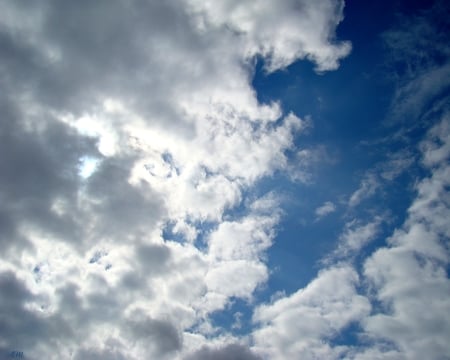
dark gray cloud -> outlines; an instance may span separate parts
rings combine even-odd
[[[91,201],[87,205],[89,213],[93,218],[95,225],[93,237],[100,238],[109,237],[118,241],[129,240],[138,237],[143,236],[151,230],[158,220],[162,218],[165,214],[163,199],[160,195],[153,191],[148,184],[144,183],[134,186],[128,182],[133,161],[127,158],[105,159],[92,176],[86,182],[86,191]]]
[[[219,348],[207,347],[206,346],[200,349],[194,353],[188,356],[185,360],[261,360],[261,358],[254,353],[247,347],[243,345],[237,344],[230,344]]]
[[[171,322],[167,320],[153,319],[138,311],[131,319],[127,321],[127,326],[128,330],[132,336],[133,341],[137,341],[142,342],[149,353],[148,357],[156,357],[160,358],[181,349],[182,345],[182,340],[180,332]]]
[[[143,245],[136,248],[136,255],[142,267],[145,274],[155,274],[168,271],[168,267],[171,255],[170,250],[167,246],[161,245]]]
[[[130,357],[127,353],[123,353],[117,350],[111,349],[105,349],[101,350],[99,349],[92,348],[88,349],[82,349],[76,352],[74,359],[77,360],[100,360],[98,359],[105,360],[123,360],[130,359]]]
[[[44,346],[49,348],[58,346],[58,340],[62,337],[71,337],[73,334],[69,325],[62,320],[58,315],[47,316],[41,315],[29,309],[28,305],[33,304],[39,304],[43,303],[43,299],[36,297],[14,273],[5,271],[0,273],[0,292],[2,295],[0,298],[0,336],[1,342],[0,348],[10,351],[14,350],[21,351],[25,351],[40,346],[42,341],[46,342]],[[36,357],[30,354],[29,358],[33,359]]]
[[[71,327],[73,332],[74,340],[83,338],[84,334],[94,332],[97,327],[110,322],[113,318],[116,321],[121,320],[123,307],[115,293],[114,289],[109,287],[101,277],[96,280],[96,288],[92,289],[86,294],[77,284],[69,283],[62,287],[55,289],[55,294],[58,300],[58,305],[57,312]]]
[[[37,119],[29,119],[13,102],[3,101],[0,105],[2,113],[0,133],[0,221],[3,230],[0,236],[0,241],[6,250],[10,248],[18,249],[28,243],[26,236],[18,230],[21,225],[28,225],[50,234],[60,240],[79,245],[93,246],[90,241],[114,234],[113,239],[120,240],[131,235],[141,235],[148,231],[164,213],[162,199],[146,185],[133,186],[128,183],[130,167],[128,159],[107,159],[102,162],[93,176],[85,181],[78,174],[81,157],[86,156],[102,157],[97,151],[94,139],[79,135],[70,127],[51,118],[47,119],[40,115]],[[80,189],[84,189],[92,201],[84,202],[80,201]],[[56,210],[58,202],[64,204],[65,211]],[[93,234],[87,230],[95,224]],[[39,125],[33,125],[35,120]]]

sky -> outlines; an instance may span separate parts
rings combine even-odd
[[[177,360],[352,359],[450,359],[450,7],[447,1],[236,0],[0,1],[0,359],[173,359]]]

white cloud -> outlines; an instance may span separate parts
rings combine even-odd
[[[198,17],[198,26],[205,30],[209,27],[227,27],[241,36],[246,57],[250,57],[260,53],[269,60],[268,69],[272,71],[285,67],[296,59],[303,58],[312,59],[316,64],[316,70],[321,71],[336,69],[340,58],[346,56],[350,51],[351,47],[348,42],[330,44],[334,39],[334,29],[341,20],[344,2],[324,0],[318,1],[313,4],[306,1],[297,2],[293,1],[287,1],[276,4],[267,0],[255,4],[250,1],[245,1],[237,3],[233,1],[223,1],[219,2],[190,0],[189,1]],[[321,32],[316,31],[319,27]]]
[[[245,345],[231,343],[224,346],[218,347],[207,347],[205,346],[198,350],[194,353],[189,355],[185,360],[225,360],[229,359],[250,360],[259,360],[260,358],[255,354],[250,351]]]
[[[429,133],[430,137],[435,141],[425,141],[421,143],[421,149],[423,154],[423,158],[422,160],[425,166],[433,168],[440,165],[447,158],[450,151],[450,131],[449,127],[448,114],[445,114],[445,119],[431,129]]]
[[[360,250],[377,237],[380,231],[380,226],[383,220],[380,216],[376,216],[373,221],[363,224],[355,219],[346,223],[343,231],[339,237],[338,241],[338,245],[336,249],[331,255],[333,259],[338,258],[343,258],[357,254]]]
[[[3,2],[1,15],[0,107],[2,116],[0,131],[0,236],[1,350],[20,347],[28,358],[195,359],[223,358],[230,355],[255,360],[259,354],[275,359],[298,358],[379,358],[438,359],[448,357],[448,338],[450,321],[448,268],[450,149],[448,117],[430,131],[420,150],[430,176],[417,183],[417,198],[410,207],[405,224],[388,239],[388,246],[378,250],[364,264],[363,281],[349,264],[337,264],[319,272],[316,279],[292,294],[277,293],[270,304],[257,305],[251,339],[241,339],[215,328],[209,316],[215,311],[225,309],[235,296],[252,303],[254,293],[269,277],[265,251],[272,245],[281,214],[275,194],[250,201],[245,194],[262,178],[286,170],[292,179],[310,182],[309,165],[323,155],[322,148],[295,149],[294,139],[309,123],[293,114],[284,114],[279,103],[259,104],[251,80],[256,55],[263,57],[268,71],[280,70],[299,58],[313,61],[318,72],[337,68],[339,60],[350,52],[350,44],[334,39],[335,28],[342,19],[343,1],[207,1],[185,1],[73,2],[45,1],[24,6],[18,2]],[[444,90],[448,67],[429,67],[430,72],[417,71],[418,79],[398,89],[396,99],[418,114],[437,89]],[[408,156],[392,156],[386,165],[369,172],[348,202],[353,208],[375,193],[383,180],[392,180],[411,163]],[[340,239],[344,255],[358,251],[377,235],[379,222],[358,222],[348,223]],[[334,344],[333,340],[353,324],[358,324],[366,349]],[[183,235],[186,241],[162,237],[167,224],[174,224],[173,233]],[[326,202],[315,214],[322,217],[334,210],[334,205]],[[292,151],[300,169],[296,173],[285,152]],[[365,283],[370,284],[367,297],[360,294]],[[101,159],[88,171],[88,159]]]
[[[335,204],[329,201],[326,202],[315,210],[316,219],[320,219],[327,215],[336,211],[336,207]]]
[[[399,88],[396,93],[395,104],[392,109],[392,116],[394,119],[409,118],[416,119],[427,110],[426,105],[444,91],[448,86],[448,79],[450,75],[450,65],[445,65],[443,66],[438,66],[430,71],[426,71],[413,81]]]
[[[367,199],[374,195],[380,186],[380,182],[377,176],[373,172],[368,172],[364,177],[361,182],[359,187],[350,197],[348,204],[350,207],[354,207],[360,204],[362,201]]]
[[[278,223],[280,214],[277,210],[277,199],[271,194],[261,198],[250,204],[250,214],[237,221],[223,221],[216,230],[210,233],[208,240],[208,247],[207,256],[210,266],[205,278],[207,289],[214,294],[214,301],[221,299],[225,300],[233,296],[250,300],[255,289],[267,280],[269,272],[265,263],[265,251],[270,247],[275,236],[275,227]],[[224,307],[225,303],[220,303],[219,309]],[[212,309],[212,305],[208,305],[208,309]]]
[[[371,168],[364,173],[358,189],[352,193],[348,201],[349,207],[355,207],[362,203],[362,202],[371,198],[379,192],[381,192],[402,174],[406,172],[411,168],[415,161],[415,157],[410,150],[403,148],[402,149],[394,152],[383,153],[385,159],[377,163]],[[391,142],[394,136],[389,138]]]

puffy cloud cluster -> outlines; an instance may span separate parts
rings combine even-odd
[[[208,320],[212,311],[223,309],[233,296],[251,301],[253,291],[269,277],[264,254],[272,243],[280,214],[275,195],[246,202],[245,193],[261,178],[290,167],[285,152],[294,147],[294,138],[306,124],[292,113],[285,115],[277,103],[259,104],[251,82],[255,57],[264,57],[269,71],[280,69],[301,58],[313,60],[318,71],[333,70],[350,49],[349,44],[334,40],[334,30],[342,18],[342,1],[326,0],[315,2],[265,1],[257,6],[251,2],[217,1],[213,3],[192,1],[64,2],[50,0],[38,3],[2,1],[0,19],[0,122],[0,214],[2,255],[0,261],[1,312],[0,351],[23,350],[27,358],[128,359],[185,357],[210,358],[233,352],[244,358],[257,358],[243,345],[237,345],[232,335],[217,337],[215,348],[202,347],[215,330]],[[243,214],[225,217],[226,213],[241,205]]]
[[[439,58],[422,51],[424,44],[422,30],[440,42],[449,36],[442,33],[443,23],[448,24],[448,7],[439,1],[426,13],[401,27],[399,32],[386,33],[388,40],[396,42],[395,54],[408,63],[410,72],[399,83],[392,109],[396,116],[416,119],[418,124],[407,124],[396,133],[381,141],[405,146],[384,156],[386,160],[376,164],[364,174],[359,188],[351,194],[347,203],[349,211],[345,216],[351,218],[345,224],[334,251],[323,262],[326,266],[309,284],[293,293],[279,297],[271,303],[257,306],[253,318],[256,328],[252,334],[256,351],[271,359],[299,358],[306,359],[434,359],[445,359],[450,357],[448,338],[450,334],[450,282],[448,269],[450,264],[450,197],[449,193],[450,177],[450,123],[447,91],[449,83],[446,73],[448,66],[448,47],[446,43],[436,49],[433,44],[430,49],[439,53]],[[403,222],[385,239],[381,225],[389,221],[387,214],[371,209],[368,201],[364,203],[368,214],[355,212],[355,208],[379,193],[386,192],[386,188],[404,172],[412,167],[417,159],[421,167],[420,178],[415,178],[414,195]],[[428,128],[417,146],[411,147],[411,132],[418,125]],[[316,209],[316,220],[333,210],[332,203],[328,202]],[[384,245],[361,252],[372,240],[384,241]],[[368,253],[367,257],[356,260],[354,255]],[[408,109],[412,103],[417,105]]]
[[[426,175],[415,184],[417,193],[403,225],[359,265],[351,257],[378,236],[382,218],[348,220],[327,266],[304,288],[255,307],[248,335],[239,337],[216,327],[211,318],[214,312],[224,310],[237,298],[253,304],[255,291],[266,282],[271,272],[267,265],[267,251],[273,243],[282,213],[278,195],[270,193],[256,197],[248,195],[261,179],[283,170],[293,179],[307,181],[309,176],[291,164],[287,152],[292,153],[300,165],[314,161],[314,151],[295,148],[296,138],[309,124],[292,113],[284,113],[279,103],[260,104],[251,83],[256,58],[263,58],[267,72],[282,69],[298,59],[312,60],[318,72],[336,69],[340,59],[351,51],[349,43],[335,40],[335,28],[342,19],[343,2],[330,0],[308,1],[185,1],[69,2],[50,0],[39,2],[1,2],[0,27],[0,246],[0,354],[22,350],[28,359],[195,359],[378,358],[439,359],[448,357],[449,313],[449,230],[450,128],[448,114],[428,132],[419,148]],[[348,208],[355,209],[412,164],[415,155],[397,152],[363,178],[360,188],[349,197]],[[431,67],[420,72],[420,87],[428,97],[443,89],[440,74],[447,74],[447,67]],[[336,204],[328,201],[316,210],[317,220],[336,210]],[[397,99],[409,97],[414,79],[398,91]],[[357,338],[358,346],[341,340],[349,333]]]

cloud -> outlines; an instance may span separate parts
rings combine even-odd
[[[175,326],[175,325],[165,320],[159,320],[150,318],[141,313],[132,314],[132,318],[128,320],[126,328],[129,332],[131,341],[143,341],[145,347],[150,350],[150,354],[142,354],[146,356],[150,355],[160,358],[164,357],[169,354],[181,349],[182,343],[179,332]]]
[[[6,252],[10,249],[19,250],[31,244],[24,234],[25,228],[38,227],[43,231],[58,237],[68,242],[79,242],[77,235],[78,227],[77,218],[80,214],[75,211],[66,213],[62,210],[63,204],[70,204],[76,202],[78,188],[82,184],[77,172],[78,158],[84,154],[97,154],[94,142],[89,139],[80,137],[71,129],[40,113],[29,117],[13,101],[3,98],[0,104],[3,115],[3,121],[0,133],[2,149],[0,159],[2,170],[0,177],[1,187],[2,205],[0,209],[0,218],[5,230],[0,238]]]
[[[237,221],[224,221],[208,236],[208,249],[207,256],[209,267],[204,279],[209,292],[205,298],[204,308],[210,311],[222,309],[230,297],[239,297],[250,301],[254,290],[268,279],[269,272],[265,263],[266,259],[265,251],[271,246],[275,235],[275,227],[279,220],[279,216],[276,205],[277,200],[269,195],[249,204],[249,212],[247,216],[241,218]]]
[[[423,74],[409,83],[401,87],[397,91],[395,104],[399,104],[393,107],[393,117],[397,119],[417,119],[427,110],[427,106],[434,99],[448,89],[448,79],[450,75],[450,65],[443,65],[435,68],[430,71],[423,71]]]
[[[450,136],[450,131],[449,127],[448,114],[445,114],[445,119],[432,128],[429,132],[429,137],[435,141],[423,141],[420,145],[423,154],[422,161],[424,165],[430,168],[435,168],[440,166],[446,159],[450,151],[450,141],[448,137]]]
[[[277,300],[271,304],[258,306],[255,311],[253,320],[260,326],[254,333],[255,349],[273,359],[294,358],[300,356],[305,359],[313,359],[318,357],[330,359],[338,358],[341,353],[345,351],[345,347],[333,346],[330,341],[342,330],[353,322],[358,321],[369,314],[371,307],[367,298],[358,294],[356,288],[359,282],[359,278],[355,270],[348,265],[344,265],[322,270],[306,287],[297,291],[293,294]]]
[[[336,212],[336,208],[335,204],[329,201],[326,202],[315,210],[316,219],[318,220],[329,214],[334,212],[335,210]]]
[[[375,298],[382,303],[386,310],[381,309],[363,321],[365,333],[375,342],[386,340],[394,344],[399,357],[419,359],[424,356],[435,359],[443,358],[449,355],[445,339],[450,332],[450,319],[447,315],[449,310],[448,297],[450,293],[450,283],[446,270],[450,261],[450,255],[448,251],[448,240],[450,233],[449,223],[443,219],[450,215],[449,210],[450,199],[446,190],[449,184],[448,175],[450,168],[446,160],[450,157],[448,142],[448,115],[431,129],[422,144],[424,163],[431,167],[431,175],[426,177],[417,184],[417,197],[408,210],[409,215],[403,227],[394,232],[388,240],[390,246],[380,249],[366,261],[364,268],[365,275],[372,284]],[[429,160],[435,152],[439,153],[439,157],[442,161],[438,164]]]
[[[316,175],[318,169],[325,164],[336,164],[336,157],[328,152],[330,151],[323,145],[319,145],[317,146],[313,146],[302,148],[295,152],[287,167],[289,176],[291,181],[305,184],[312,185],[317,181]],[[305,130],[309,128],[312,124],[309,118],[306,118],[303,122]]]

